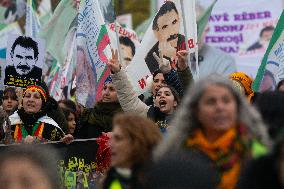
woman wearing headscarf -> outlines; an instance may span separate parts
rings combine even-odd
[[[23,94],[22,107],[17,111],[9,117],[10,123],[10,129],[7,130],[8,133],[16,143],[25,142],[34,142],[35,140],[42,141],[57,141],[62,140],[67,143],[73,139],[72,135],[65,135],[63,131],[58,124],[50,117],[46,115],[51,109],[52,100],[49,99],[49,95],[44,86],[40,85],[32,85],[27,87]]]
[[[251,102],[252,101],[255,94],[252,88],[253,79],[246,74],[242,72],[233,72],[229,77],[233,82],[234,87],[242,94],[246,96],[249,102]]]
[[[113,84],[111,75],[105,80],[104,85],[102,91],[102,98],[100,101],[95,104],[94,108],[86,109],[84,110],[80,119],[80,127],[78,137],[81,138],[96,138],[100,136],[103,132],[110,132],[112,129],[112,122],[113,116],[117,113],[122,111],[120,104],[117,97],[117,92]]]
[[[265,144],[269,145],[269,138],[266,129],[263,124],[259,115],[247,102],[233,86],[230,80],[217,75],[216,74],[199,81],[191,88],[185,96],[183,102],[172,123],[173,128],[166,139],[157,149],[155,153],[157,160],[171,152],[191,150],[197,151],[208,156],[214,163],[220,179],[217,188],[228,189],[234,188],[238,179],[240,171],[248,159],[267,151],[263,146]]]

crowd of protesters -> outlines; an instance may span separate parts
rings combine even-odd
[[[7,87],[3,92],[1,103],[1,140],[3,144],[21,143],[25,144],[58,141],[68,144],[73,140],[80,139],[97,138],[107,132],[109,137],[110,163],[98,187],[105,188],[117,187],[122,188],[280,188],[284,187],[283,154],[283,120],[284,114],[283,107],[284,95],[281,81],[276,91],[256,93],[252,90],[252,79],[243,72],[235,72],[225,77],[214,73],[194,83],[187,63],[188,54],[184,50],[178,53],[178,70],[173,70],[156,56],[161,68],[154,75],[152,81],[151,96],[147,99],[143,99],[136,94],[118,60],[117,52],[112,51],[112,57],[107,64],[111,70],[111,75],[105,80],[102,92],[102,99],[95,104],[93,108],[85,108],[75,101],[67,100],[55,101],[49,94],[48,89],[44,83],[29,86],[22,92],[11,87]],[[22,154],[26,161],[30,161],[37,157],[25,155],[28,150],[15,148],[6,154]],[[18,162],[18,158],[6,160],[4,155],[0,165],[0,171],[7,171],[5,161]],[[11,182],[0,177],[0,181]]]
[[[0,185],[6,188],[60,188],[57,175],[56,152],[49,148],[34,146],[34,143],[47,143],[53,141],[69,144],[76,139],[91,139],[107,136],[108,153],[111,157],[99,157],[103,160],[109,160],[108,165],[103,171],[103,176],[98,181],[97,187],[105,189],[165,188],[222,189],[244,188],[257,189],[272,188],[276,189],[284,188],[284,119],[284,86],[284,81],[279,82],[275,91],[261,93],[253,91],[252,87],[253,79],[245,73],[236,71],[234,60],[229,56],[205,44],[200,46],[200,63],[201,75],[200,80],[195,81],[188,64],[188,59],[192,59],[186,50],[181,50],[176,53],[177,60],[175,69],[171,67],[171,63],[164,59],[161,51],[152,54],[159,67],[153,74],[150,90],[147,98],[135,92],[129,80],[124,67],[119,60],[117,51],[112,49],[112,55],[107,64],[111,73],[104,82],[100,100],[96,102],[92,108],[86,108],[75,100],[68,99],[57,101],[50,95],[47,85],[43,82],[28,86],[22,90],[11,87],[6,87],[1,97],[0,118],[0,140],[3,145],[11,145],[0,156]],[[220,68],[212,68],[217,64]],[[208,64],[212,67],[209,72]]]

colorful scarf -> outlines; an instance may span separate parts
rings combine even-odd
[[[40,139],[42,139],[42,135],[44,128],[44,123],[42,122],[38,122],[33,125],[35,126],[32,126],[32,130],[30,135],[23,124],[17,124],[15,128],[14,135],[14,139],[16,143],[18,143],[22,141],[29,135],[34,136]]]
[[[196,129],[196,130],[191,137],[187,139],[186,144],[187,146],[196,148],[200,150],[206,154],[215,162],[219,172],[220,176],[220,182],[217,189],[230,189],[235,187],[240,171],[241,165],[246,153],[246,148],[245,141],[247,141],[245,135],[245,131],[243,127],[239,127],[239,130],[232,128],[228,130],[225,134],[215,141],[211,143],[207,139],[204,135],[201,129]]]

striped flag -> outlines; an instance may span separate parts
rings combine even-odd
[[[208,23],[209,18],[211,14],[213,8],[217,1],[218,0],[214,0],[211,5],[207,8],[203,15],[201,15],[199,19],[197,21],[197,31],[198,41],[200,41],[202,34],[204,30]]]
[[[284,79],[284,9],[277,24],[271,39],[269,45],[263,58],[260,66],[258,70],[257,75],[254,81],[253,86],[253,90],[261,92],[266,91],[271,91],[275,90],[276,87],[279,82],[280,81]]]
[[[64,66],[65,59],[72,43],[73,37],[76,31],[77,23],[77,11],[73,6],[71,0],[61,0],[56,8],[52,17],[47,24],[42,27],[39,33],[39,37],[46,40],[46,49],[58,62],[61,68]]]
[[[105,24],[104,19],[101,12],[100,7],[98,0],[90,0],[86,1],[81,1],[79,11],[78,17],[77,40],[77,55],[76,78],[76,97],[78,102],[87,107],[93,107],[95,102],[101,99],[101,93],[105,79],[107,78],[110,72],[109,68],[107,67],[106,63],[111,54],[109,45],[110,41]]]
[[[76,60],[76,56],[74,54],[74,49],[76,49],[76,44],[75,37],[77,26],[77,11],[73,6],[72,1],[68,0],[61,0],[56,8],[52,17],[46,25],[45,24],[38,35],[46,40],[47,51],[56,59],[49,70],[51,70],[45,80],[49,85],[50,94],[57,100],[62,99],[63,95],[63,88],[71,83],[72,78],[72,74],[74,71],[74,65]]]
[[[38,16],[36,10],[36,8],[34,0],[27,0],[26,7],[26,17],[25,34],[28,36],[33,37],[37,37],[37,35],[40,29],[40,24]]]

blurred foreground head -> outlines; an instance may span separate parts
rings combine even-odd
[[[57,162],[58,158],[55,150],[46,146],[40,145],[20,145],[16,146],[6,147],[5,151],[1,152],[0,163],[0,185],[5,187],[7,189],[15,188],[19,189],[23,188],[36,189],[60,189],[57,168]]]

